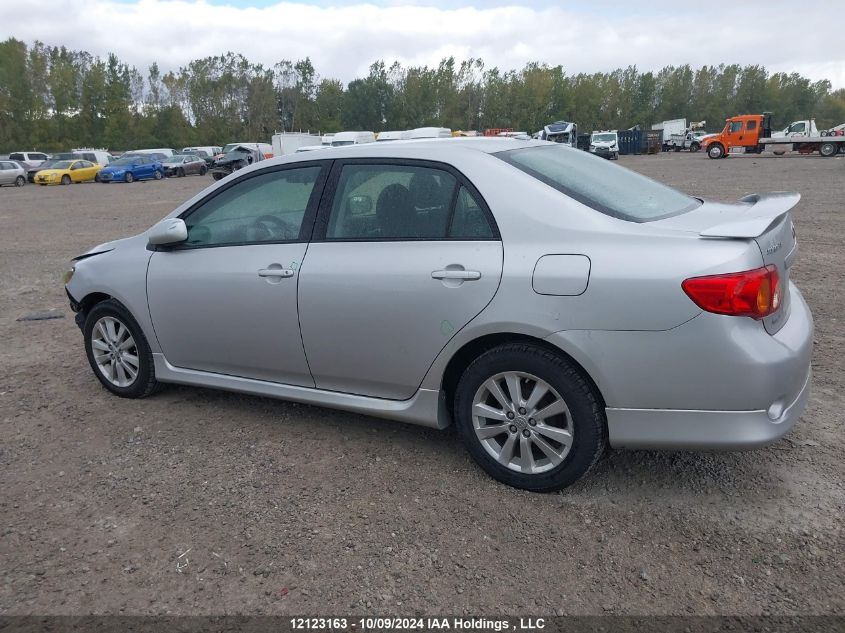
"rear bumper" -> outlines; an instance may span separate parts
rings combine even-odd
[[[749,319],[702,313],[681,326],[661,332],[562,331],[546,339],[573,356],[593,379],[605,400],[610,444],[616,447],[647,448],[734,449],[751,448],[777,440],[793,426],[805,408],[810,389],[813,325],[812,315],[799,290],[790,283],[790,316],[781,329],[771,336],[759,322]]]
[[[812,371],[809,371],[800,393],[777,414],[779,410],[737,411],[682,410],[654,409],[628,409],[610,408],[606,410],[608,423],[609,441],[614,448],[652,448],[736,450],[756,448],[773,442],[785,435],[795,424],[804,410],[809,398]]]

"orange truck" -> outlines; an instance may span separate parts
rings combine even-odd
[[[845,150],[845,136],[833,136],[829,131],[820,133],[815,130],[815,125],[810,125],[810,131],[799,133],[790,132],[792,126],[783,131],[773,135],[771,127],[771,113],[749,115],[740,115],[726,119],[726,125],[720,133],[703,138],[702,147],[711,159],[720,159],[732,154],[754,153],[759,154],[766,150],[770,150],[777,154],[782,154],[790,150],[806,153],[818,152],[822,157],[830,157]],[[798,123],[812,123],[806,121]]]
[[[729,154],[748,153],[762,153],[764,146],[759,140],[771,137],[771,113],[749,115],[740,115],[726,119],[726,124],[721,132],[713,136],[705,137],[702,141],[702,147],[711,159],[718,159],[723,158]]]

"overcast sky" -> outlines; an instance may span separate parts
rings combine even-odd
[[[416,2],[335,0],[280,2],[269,0],[85,0],[50,0],[49,6],[14,0],[1,0],[3,18],[0,22],[0,36],[85,50],[102,57],[110,51],[144,72],[153,60],[165,70],[175,69],[193,59],[232,50],[269,66],[280,60],[310,57],[321,76],[349,80],[366,73],[368,65],[376,59],[419,65],[436,63],[449,54],[459,59],[481,57],[489,67],[518,68],[530,60],[562,65],[568,73],[605,71],[635,63],[641,71],[686,63],[696,66],[724,63],[763,64],[771,71],[798,71],[814,80],[828,78],[836,89],[845,87],[845,48],[832,42],[841,42],[842,0],[710,0],[704,1],[667,0],[555,2],[441,0]]]

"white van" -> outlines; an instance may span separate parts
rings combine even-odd
[[[271,140],[273,153],[273,156],[277,157],[289,154],[295,153],[300,147],[316,145],[321,145],[321,136],[306,133],[278,133],[273,135]]]
[[[331,144],[332,147],[370,143],[375,142],[375,134],[371,131],[345,131],[334,134]]]
[[[203,152],[209,157],[213,157],[221,152],[222,148],[219,146],[197,146],[195,147],[186,147],[182,149],[181,153],[186,154]]]
[[[385,131],[378,133],[377,138],[377,142],[381,142],[399,140],[406,140],[411,138],[411,133],[410,129],[405,131]]]
[[[80,158],[104,166],[108,166],[112,159],[112,157],[107,150],[102,148],[98,149],[88,148],[80,148],[72,150],[72,151],[75,158]]]
[[[327,146],[331,146],[332,140],[335,134],[333,133],[330,133],[322,135],[321,140],[321,144]]]
[[[309,145],[301,146],[295,150],[295,153],[299,153],[325,149],[331,146],[321,144],[319,145]]]
[[[262,154],[265,159],[273,157],[273,149],[271,145],[267,143],[249,142],[237,142],[233,143],[230,143],[223,147],[220,153],[225,154],[240,146],[258,151]]]
[[[450,128],[428,127],[422,127],[411,130],[409,138],[413,139],[426,138],[452,138],[452,132]]]
[[[170,157],[176,154],[175,150],[171,148],[150,148],[146,149],[140,149],[132,150],[125,153],[131,155],[159,154],[163,155],[166,157]]]

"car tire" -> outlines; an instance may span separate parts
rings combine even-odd
[[[23,176],[19,176],[15,179],[15,183],[14,183],[16,187],[21,187],[25,186],[26,182],[26,180]]]
[[[134,176],[131,172],[127,172],[124,177],[124,181],[127,183],[131,183],[135,180]]]
[[[177,177],[179,177],[181,178],[185,176],[185,172],[183,168],[179,168],[177,172]]]
[[[70,176],[66,175],[62,176],[61,181],[60,181],[62,185],[70,185],[72,181],[71,180]]]
[[[163,174],[162,171],[159,170],[155,170],[154,172],[154,176],[155,180],[160,180],[163,178]]]
[[[202,176],[206,175],[206,174],[208,170],[207,166],[203,165],[200,169],[199,175]]]
[[[695,153],[699,151],[700,150],[700,146],[698,143],[694,143],[690,145],[690,152]]]
[[[99,173],[97,173],[94,178],[94,182],[99,183],[101,182],[100,179]]]
[[[714,159],[720,159],[724,157],[725,153],[724,146],[719,143],[714,143],[709,146],[707,153],[709,158]]]
[[[819,147],[819,154],[823,157],[832,157],[838,153],[838,148],[836,144],[831,142],[823,142]]]
[[[493,478],[512,487],[541,492],[555,491],[570,485],[580,478],[595,464],[606,448],[607,440],[606,419],[599,394],[574,363],[549,349],[531,344],[513,343],[498,346],[485,352],[469,365],[459,381],[454,397],[454,415],[458,433],[469,454]],[[509,385],[514,385],[521,393],[513,400]],[[479,416],[478,411],[490,412],[492,417]]]
[[[158,386],[155,376],[152,353],[146,338],[137,322],[123,305],[116,300],[110,299],[95,305],[86,316],[83,328],[85,348],[89,363],[95,375],[103,386],[113,394],[126,398],[142,398],[153,394]]]

